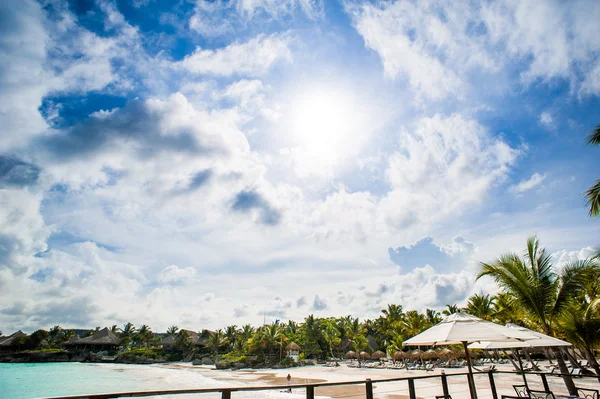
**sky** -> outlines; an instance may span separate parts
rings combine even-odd
[[[6,333],[54,326],[88,328],[131,322],[161,331],[172,325],[195,330],[303,318],[307,315],[375,317],[391,302],[419,311],[457,303],[462,306],[471,293],[497,293],[497,287],[488,279],[475,280],[479,265],[509,251],[523,252],[527,237],[536,234],[554,257],[556,266],[589,256],[600,241],[600,219],[589,219],[583,193],[599,177],[600,149],[585,145],[585,138],[600,121],[600,1],[484,1],[232,0],[114,0],[47,1],[11,0],[0,3],[0,282],[0,330]]]

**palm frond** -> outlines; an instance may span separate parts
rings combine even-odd
[[[596,217],[600,216],[600,180],[597,180],[594,185],[585,192],[586,201],[586,205],[589,206],[589,213],[590,217]]]
[[[586,140],[587,144],[594,145],[600,145],[600,125],[598,125],[587,138]]]

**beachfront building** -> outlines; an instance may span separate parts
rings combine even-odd
[[[84,338],[79,338],[78,335],[62,344],[67,347],[83,348],[86,349],[95,350],[116,349],[120,344],[120,340],[118,336],[106,327],[96,332],[92,335]]]
[[[299,356],[301,349],[295,342],[291,342],[291,343],[287,345],[285,349],[286,351],[286,356],[291,358],[295,361],[293,362],[298,362]]]
[[[6,337],[2,337],[0,340],[0,350],[11,350],[20,349],[23,343],[23,338],[27,338],[27,334],[26,334],[20,330]]]
[[[177,335],[168,335],[161,340],[161,344],[163,348],[167,349],[171,349],[175,346],[177,339]],[[191,330],[182,329],[177,333],[185,333],[188,337],[190,341],[193,345],[197,345],[199,340],[200,335],[196,332]]]

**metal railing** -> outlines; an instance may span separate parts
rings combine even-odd
[[[448,377],[464,377],[467,385],[469,373],[463,372],[446,374],[443,370],[441,374],[435,374],[378,379],[374,379],[334,382],[330,382],[284,385],[269,385],[251,386],[183,389],[122,392],[65,396],[42,398],[43,399],[113,399],[131,397],[144,397],[172,395],[221,393],[221,399],[231,399],[233,392],[242,392],[284,390],[291,389],[306,389],[306,399],[315,399],[315,388],[320,388],[353,385],[365,385],[364,395],[365,399],[374,399],[373,384],[407,381],[409,399],[417,399],[415,381],[430,379],[439,379],[442,394],[446,396],[450,395],[448,384]],[[499,399],[494,375],[503,375],[507,374],[518,375],[528,384],[526,376],[539,376],[545,391],[551,391],[547,377],[562,377],[562,374],[539,372],[524,372],[492,370],[488,371],[476,371],[472,375],[487,375],[489,380],[489,387],[492,399]],[[595,376],[583,375],[581,377],[598,378]]]

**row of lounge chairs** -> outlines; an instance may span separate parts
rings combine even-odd
[[[523,398],[534,399],[556,399],[556,397],[552,391],[548,391],[530,390],[527,386],[523,385],[513,385],[513,389],[516,391],[516,396],[511,396],[503,395],[501,399],[519,399]],[[583,388],[577,388],[577,395],[579,398],[590,399],[599,399],[600,394],[597,389]]]

